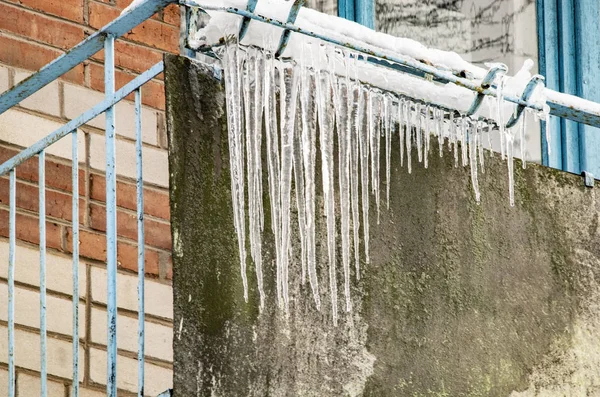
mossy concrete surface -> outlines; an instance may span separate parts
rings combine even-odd
[[[248,259],[249,302],[244,301],[231,201],[226,118],[223,84],[208,69],[181,57],[167,56],[165,78],[167,91],[174,274],[174,391],[176,396],[450,396],[600,396],[600,207],[595,189],[584,188],[582,178],[528,163],[526,170],[515,164],[515,207],[509,206],[507,167],[498,154],[485,156],[485,172],[478,175],[483,198],[479,204],[474,201],[468,168],[455,167],[453,155],[445,148],[441,159],[434,143],[427,170],[414,161],[411,175],[400,164],[396,139],[393,144],[389,210],[385,202],[385,181],[383,176],[380,224],[372,195],[370,208],[371,263],[361,263],[361,279],[357,281],[352,270],[352,312],[345,312],[342,266],[338,262],[339,326],[332,326],[325,243],[326,237],[319,187],[317,248],[322,310],[316,311],[309,285],[301,285],[298,240],[293,241],[294,262],[290,271],[290,312],[287,316],[277,306],[274,279],[274,261],[266,178],[264,240],[266,308],[260,313],[253,263]]]

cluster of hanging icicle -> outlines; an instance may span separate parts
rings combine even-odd
[[[431,139],[438,139],[441,157],[445,141],[452,149],[456,165],[470,166],[473,191],[478,201],[480,196],[477,174],[484,171],[484,138],[491,148],[491,133],[499,133],[503,158],[507,159],[509,172],[510,200],[513,204],[513,146],[516,134],[520,135],[521,153],[524,153],[524,120],[514,129],[495,128],[490,122],[459,116],[456,112],[435,107],[363,84],[357,79],[357,56],[332,47],[320,46],[321,56],[343,62],[346,73],[334,73],[332,61],[318,65],[306,56],[295,62],[278,61],[269,51],[231,43],[222,48],[226,92],[234,224],[237,233],[245,300],[248,298],[246,234],[249,233],[250,255],[255,266],[261,310],[264,306],[262,235],[264,231],[263,189],[262,176],[266,166],[272,230],[276,253],[276,280],[278,303],[287,311],[289,307],[289,268],[292,263],[291,231],[292,225],[290,213],[295,204],[300,240],[301,282],[309,281],[317,310],[321,306],[315,247],[315,217],[323,211],[326,219],[330,299],[334,325],[338,317],[337,269],[340,261],[343,268],[345,305],[347,311],[351,311],[350,284],[352,261],[356,278],[360,278],[361,237],[365,263],[369,263],[369,200],[374,199],[379,223],[380,201],[380,151],[385,150],[385,205],[389,206],[391,155],[399,156],[401,163],[410,173],[415,150],[418,162],[427,167]],[[322,186],[324,208],[316,208],[315,185],[320,182]],[[320,155],[321,181],[316,181],[316,157]],[[341,240],[341,258],[336,258],[336,234]],[[391,148],[393,135],[398,135],[399,147]],[[262,147],[266,147],[266,165],[262,159]],[[340,230],[336,230],[336,215],[340,218]],[[338,151],[333,152],[336,138]]]

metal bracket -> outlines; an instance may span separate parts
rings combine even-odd
[[[238,42],[241,42],[247,31],[251,18],[247,17],[243,17],[238,35]],[[248,0],[247,9],[248,12],[253,13],[255,9],[258,2],[258,0]]]
[[[593,174],[587,171],[583,171],[582,174],[584,181],[585,186],[588,187],[592,188],[594,187],[595,179]]]
[[[488,72],[482,81],[480,87],[482,91],[487,89],[491,86],[495,79],[498,74],[504,75],[508,71],[508,67],[504,64],[496,64],[490,68]],[[482,92],[478,92],[471,106],[465,115],[470,116],[475,114],[481,105],[485,96]]]
[[[545,80],[543,76],[539,75],[534,75],[530,80],[524,90],[521,99],[526,103],[528,103],[535,89],[539,84],[543,84]],[[511,117],[506,125],[506,128],[512,128],[518,121],[524,110],[526,106],[520,104],[516,106],[516,110]]]
[[[293,24],[298,16],[299,11],[304,4],[304,0],[295,0],[290,10],[287,20],[287,24]],[[291,34],[290,30],[286,29],[283,33],[280,40],[279,45],[275,54],[275,58],[279,58],[285,50]]]

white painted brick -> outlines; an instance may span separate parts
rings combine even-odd
[[[40,378],[21,372],[17,374],[17,387],[18,393],[17,397],[21,397],[40,396]],[[65,397],[65,388],[64,384],[50,380],[47,380],[47,397]]]
[[[20,105],[25,108],[39,111],[48,114],[56,116],[60,116],[60,109],[59,86],[58,80],[52,82],[21,102]],[[30,76],[33,73],[22,71],[15,71],[15,85]]]
[[[8,371],[3,369],[0,369],[0,390],[4,391],[8,390]]]
[[[143,173],[144,181],[155,184],[162,187],[168,187],[169,182],[168,167],[168,160],[167,151],[163,149],[145,147],[143,150]],[[117,139],[116,142],[117,164],[117,174],[132,178],[136,177],[136,162],[135,147],[134,143]],[[101,171],[105,170],[105,137],[97,134],[90,134],[91,139],[90,148],[90,163],[91,167]]]
[[[40,294],[36,291],[26,289],[19,287],[15,287],[15,323],[39,329],[40,324],[39,305]],[[46,296],[47,324],[47,330],[67,335],[72,335],[72,304],[71,300],[48,295]],[[79,331],[80,337],[85,337],[85,305],[79,303]],[[0,301],[0,320],[8,321],[7,312],[7,299]],[[8,296],[8,285],[0,282],[0,296]]]
[[[69,295],[72,295],[72,259],[65,256],[55,255],[47,253],[46,263],[47,269],[47,289]],[[15,256],[16,263],[15,268],[15,280],[32,286],[39,287],[39,250],[25,246],[17,245]],[[80,261],[79,266],[79,293],[81,297],[85,297],[86,293],[86,273],[85,264]],[[0,258],[8,258],[9,246],[7,240],[0,239]],[[0,260],[0,278],[7,278],[8,264],[6,260]]]
[[[166,326],[146,321],[145,324],[145,356],[173,362],[173,352],[172,348],[173,334],[172,326]],[[133,352],[137,352],[138,346],[138,322],[137,318],[119,315],[117,319],[117,347],[121,349]],[[93,342],[106,345],[107,333],[107,314],[105,310],[93,308],[91,317],[93,326],[91,330],[91,338]]]
[[[15,332],[15,360],[16,366],[36,371],[40,371],[40,348],[39,335],[18,329]],[[53,338],[48,338],[47,343],[47,363],[48,373],[63,378],[70,379],[72,375],[72,346],[70,342]],[[8,329],[4,326],[0,326],[0,362],[7,363],[8,343]],[[81,369],[85,367],[83,346],[80,346],[79,362]],[[80,371],[80,382],[83,378],[83,371]]]
[[[105,390],[99,391],[101,390],[94,390],[80,387],[79,392],[79,397],[106,397],[106,392]],[[72,396],[72,391],[71,394]]]
[[[0,115],[0,141],[12,143],[23,147],[27,147],[50,134],[62,126],[62,124],[41,117],[12,109]],[[53,144],[47,149],[47,153],[56,156],[67,159],[71,159],[71,137],[66,137]],[[85,140],[83,132],[78,132],[78,151],[81,161],[85,160]]]
[[[173,318],[173,303],[172,286],[163,284],[147,279],[145,282],[145,305],[146,313],[160,317],[171,319]],[[137,297],[137,276],[119,273],[117,277],[117,301],[118,307],[130,310],[137,311],[138,306]],[[97,267],[91,267],[91,279],[95,281],[91,285],[91,289],[92,299],[97,302],[106,304],[107,287],[106,280],[106,269]]]
[[[145,394],[149,396],[155,396],[172,387],[172,370],[151,364],[146,362],[144,367],[145,371]],[[133,392],[137,391],[137,383],[138,379],[137,372],[137,360],[125,357],[119,355],[117,359],[117,387],[121,389]],[[96,383],[105,384],[107,373],[106,369],[107,355],[105,351],[92,348],[90,350],[90,379]]]
[[[64,83],[64,92],[65,116],[71,120],[104,100],[104,96],[102,93],[76,85]],[[135,108],[133,103],[123,100],[116,105],[116,134],[135,140]],[[153,145],[157,145],[157,112],[143,106],[142,109],[142,141]],[[88,123],[88,124],[96,128],[105,129],[105,118],[103,113]]]
[[[9,72],[8,68],[4,67],[0,67],[0,92],[4,92],[8,90],[9,88]]]

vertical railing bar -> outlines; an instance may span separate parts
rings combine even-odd
[[[73,259],[72,264],[73,268],[72,271],[73,293],[72,299],[73,311],[73,316],[72,320],[73,328],[72,346],[73,362],[72,392],[70,397],[79,397],[79,297],[79,179],[78,156],[78,140],[77,129],[71,133],[72,139],[72,251]]]
[[[107,397],[117,397],[117,331],[116,327],[117,317],[116,288],[116,259],[117,255],[116,232],[116,165],[115,120],[115,109],[112,105],[106,112],[106,223],[107,259],[107,376]],[[114,53],[114,37],[109,35],[105,41],[105,94],[107,98],[114,93],[115,87],[114,78],[115,74]]]
[[[39,203],[39,242],[40,264],[39,270],[40,296],[40,381],[40,397],[47,397],[47,351],[46,353],[47,341],[46,308],[46,219],[45,196],[45,150],[41,150],[38,157],[39,163],[38,167]]]
[[[15,231],[16,213],[16,169],[10,170],[9,195],[9,249],[8,280],[8,367],[9,371],[8,380],[8,397],[15,397],[15,384],[14,343],[14,282],[15,260],[15,243],[16,235]]]
[[[135,91],[136,143],[136,163],[137,171],[136,182],[137,204],[138,248],[138,397],[144,397],[144,374],[145,334],[145,309],[144,305],[145,297],[144,281],[145,281],[144,219],[143,180],[142,145],[141,101],[141,87]]]

